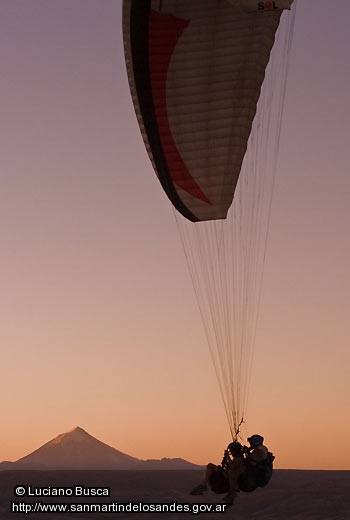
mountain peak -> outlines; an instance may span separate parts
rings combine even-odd
[[[96,442],[100,442],[89,434],[83,429],[78,426],[70,430],[59,435],[44,445],[46,446],[51,443],[55,445],[61,444],[74,443],[86,442],[90,440],[95,440]]]
[[[78,426],[77,426],[71,430],[70,430],[66,433],[79,432],[84,433],[88,435],[89,435],[84,429]]]
[[[78,426],[73,429],[57,436],[30,454],[18,460],[15,464],[21,468],[36,469],[111,469],[115,468],[126,469],[131,469],[139,460],[115,449],[100,441],[88,433],[81,427]]]
[[[133,457],[121,452],[116,449],[111,447],[92,436],[81,427],[77,426],[71,430],[57,436],[33,452],[13,463],[3,463],[0,469],[49,470],[76,470],[149,469],[187,469],[195,468],[196,466],[181,459],[169,459],[165,458],[160,461],[153,460],[145,461]]]

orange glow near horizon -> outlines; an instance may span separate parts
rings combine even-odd
[[[0,405],[0,460],[14,461],[28,454],[61,433],[79,426],[104,443],[139,459],[180,457],[197,464],[219,463],[230,438],[221,398],[171,208],[156,179],[139,133],[126,78],[121,29],[121,0],[52,0],[48,2],[11,0],[2,3],[1,28],[2,97],[1,156],[1,256]],[[261,433],[276,456],[276,468],[317,469],[350,469],[350,455],[343,447],[350,434],[349,399],[350,392],[349,271],[350,266],[348,140],[350,126],[348,53],[350,4],[342,0],[331,16],[314,1],[304,2],[296,24],[284,118],[252,378],[246,422],[242,430],[243,441],[251,433]]]

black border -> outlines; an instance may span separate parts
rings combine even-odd
[[[169,199],[175,207],[184,217],[193,222],[200,220],[185,205],[180,198],[173,183],[162,147],[154,106],[150,77],[148,44],[149,32],[149,22],[151,7],[151,0],[132,0],[130,11],[130,40],[132,59],[132,63],[135,81],[135,85],[144,127],[147,135],[148,141],[154,160],[160,182]]]

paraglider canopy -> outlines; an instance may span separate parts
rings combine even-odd
[[[161,1],[125,0],[124,5],[124,38],[130,85],[137,116],[146,147],[163,188],[177,210],[190,221],[224,219],[232,202],[246,149],[266,68],[282,9],[266,9],[264,13],[259,12],[259,2],[216,0],[165,0]],[[254,6],[254,12],[242,10],[242,7]],[[282,3],[289,7],[292,1]]]
[[[131,94],[144,143],[162,187],[174,207],[178,226],[182,240],[232,435],[236,439],[245,414],[251,370],[274,177],[279,139],[292,24],[276,47],[281,53],[280,59],[271,59],[282,80],[278,91],[274,77],[262,87],[283,10],[289,10],[294,0],[259,1],[240,0],[124,0],[123,9],[124,46]],[[251,153],[246,154],[249,140]],[[276,100],[276,111],[270,108]]]

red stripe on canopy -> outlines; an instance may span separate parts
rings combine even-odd
[[[209,200],[198,185],[189,172],[178,150],[173,136],[171,130],[167,112],[166,93],[166,84],[169,65],[172,55],[179,38],[189,23],[189,21],[177,18],[171,15],[151,10],[149,30],[149,62],[151,83],[154,106],[159,132],[164,154],[166,159],[172,181],[178,186],[196,198],[205,202],[211,204]]]

